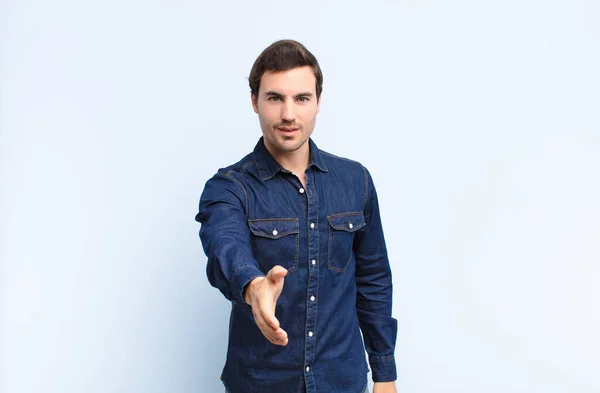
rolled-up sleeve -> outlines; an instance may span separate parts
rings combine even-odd
[[[366,225],[356,233],[353,249],[356,260],[355,276],[357,288],[357,297],[356,306],[360,326],[364,339],[374,382],[382,382],[395,381],[397,377],[396,366],[394,354],[397,334],[397,320],[392,317],[392,275],[386,247],[375,186],[370,174],[367,169],[363,167],[365,179],[365,219]]]
[[[224,296],[242,309],[250,309],[243,297],[243,292],[246,285],[255,278],[264,276],[253,255],[250,243],[250,234],[247,222],[247,195],[243,184],[230,172],[220,171],[208,180],[202,193],[199,204],[199,211],[195,218],[201,225],[199,234],[204,251],[208,258],[206,271],[210,284],[220,290]]]

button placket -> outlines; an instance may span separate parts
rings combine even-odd
[[[307,256],[309,264],[308,273],[306,308],[305,342],[304,365],[306,388],[306,393],[314,393],[316,388],[311,368],[314,357],[316,339],[312,338],[316,332],[316,324],[318,303],[316,302],[318,294],[319,270],[316,266],[319,255],[319,233],[317,229],[318,217],[318,198],[317,193],[314,187],[314,181],[315,173],[312,171],[308,171],[306,181],[306,191],[302,194],[306,195],[307,216],[306,217],[308,225],[307,236],[308,234],[308,245]]]

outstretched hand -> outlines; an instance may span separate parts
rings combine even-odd
[[[288,342],[288,334],[281,328],[278,320],[275,316],[275,309],[277,301],[282,291],[284,283],[284,278],[288,273],[286,269],[281,266],[277,265],[270,270],[265,277],[258,277],[254,279],[249,283],[244,292],[244,300],[251,306],[255,321],[264,336],[273,344],[285,346]]]

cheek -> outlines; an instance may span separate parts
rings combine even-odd
[[[267,107],[263,107],[260,112],[260,116],[263,123],[272,123],[278,120],[276,111],[272,108]]]
[[[316,107],[312,107],[310,108],[305,108],[307,109],[299,112],[298,113],[298,118],[304,123],[312,123],[315,119],[318,112]]]

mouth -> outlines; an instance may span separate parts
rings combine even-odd
[[[285,133],[292,133],[299,130],[298,128],[280,127],[278,127],[278,130]]]

